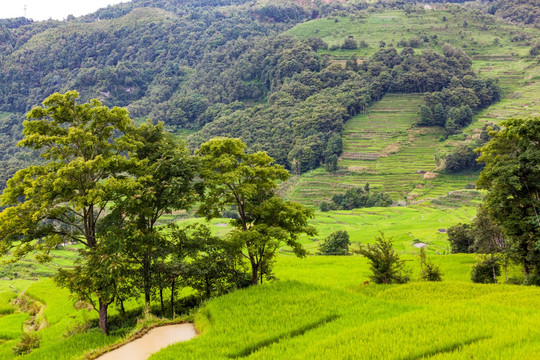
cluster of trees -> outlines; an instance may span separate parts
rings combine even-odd
[[[349,235],[347,231],[343,230],[339,230],[332,233],[320,244],[318,254],[323,255],[349,255],[349,247],[351,244]]]
[[[321,39],[314,38],[302,41],[284,36],[263,40],[260,47],[253,49],[239,41],[230,44],[228,53],[245,52],[234,58],[218,52],[201,66],[208,75],[200,75],[198,88],[202,94],[214,94],[211,101],[221,101],[226,97],[229,105],[211,106],[196,120],[196,124],[208,123],[191,141],[193,147],[215,136],[230,136],[239,137],[255,150],[265,150],[279,162],[297,174],[324,165],[330,172],[337,168],[337,158],[341,153],[341,147],[329,144],[337,137],[341,137],[344,122],[359,113],[365,112],[370,105],[389,92],[434,92],[429,98],[444,100],[442,116],[446,124],[446,107],[456,107],[450,114],[464,124],[470,120],[462,120],[461,112],[472,117],[462,103],[461,88],[453,88],[462,83],[480,90],[485,82],[477,77],[471,69],[471,59],[462,51],[445,44],[443,54],[427,50],[416,56],[413,48],[406,48],[400,53],[393,47],[382,48],[368,61],[359,64],[353,55],[344,68],[338,64],[331,64],[316,54],[316,49],[325,46]],[[241,105],[233,105],[232,101],[241,100],[238,95],[246,92],[244,88],[253,96],[267,95],[268,102],[243,109]],[[245,81],[241,87],[236,86],[235,75],[242,73],[241,69],[248,69],[243,74]],[[213,73],[219,71],[221,78],[213,81]],[[212,63],[217,59],[226,59],[222,65]],[[471,89],[467,88],[467,92],[478,99]],[[260,74],[264,77],[250,77],[250,74]]]
[[[344,194],[337,194],[332,197],[331,202],[322,202],[320,205],[320,210],[324,212],[334,210],[350,210],[355,208],[376,207],[385,207],[392,206],[394,203],[390,195],[383,193],[371,192],[368,182],[364,187],[357,187],[349,189]]]
[[[522,265],[526,283],[540,285],[540,218],[539,214],[540,202],[540,169],[537,162],[540,157],[540,116],[523,119],[509,119],[500,123],[501,129],[490,132],[492,139],[489,143],[479,149],[481,155],[479,160],[484,161],[486,165],[479,178],[477,186],[488,191],[485,202],[489,215],[503,230],[504,235],[509,239],[512,246],[516,251],[517,262]]]
[[[539,214],[540,202],[540,172],[538,168],[540,133],[540,117],[530,117],[526,119],[511,119],[501,122],[501,128],[490,131],[492,140],[479,149],[481,155],[478,160],[486,163],[476,186],[488,191],[484,204],[478,209],[477,216],[471,224],[458,224],[448,228],[448,236],[454,252],[476,252],[488,255],[486,259],[473,271],[473,279],[482,282],[497,282],[497,277],[500,273],[500,266],[506,270],[509,264],[513,262],[522,266],[525,284],[540,285],[540,249],[539,245],[540,231],[540,218]],[[485,269],[492,269],[488,273]]]
[[[535,26],[536,28],[540,28],[540,10],[538,6],[538,2],[535,0],[497,0],[493,1],[485,1],[485,10],[490,14],[498,16],[508,21],[518,23]]]
[[[204,129],[189,142],[193,149],[214,136],[229,136],[241,138],[254,151],[266,150],[279,163],[297,174],[324,165],[328,171],[336,171],[341,148],[336,144],[344,123],[351,117],[362,112],[388,92],[433,92],[423,123],[446,126],[456,130],[468,123],[471,113],[496,99],[492,83],[483,84],[472,72],[470,59],[460,50],[444,44],[442,55],[427,49],[417,56],[412,48],[435,38],[411,38],[399,44],[408,46],[399,53],[392,47],[384,47],[370,60],[361,64],[352,56],[344,68],[319,55],[316,50],[329,47],[321,38],[300,39],[276,35],[304,19],[329,15],[359,14],[387,7],[403,8],[406,3],[356,4],[336,2],[301,5],[286,2],[248,6],[244,0],[224,1],[138,0],[105,8],[87,16],[62,22],[55,21],[39,22],[10,21],[1,26],[0,59],[0,110],[23,113],[52,92],[78,88],[84,102],[98,95],[106,106],[128,106],[131,116],[138,118],[148,117],[162,120],[169,129]],[[366,46],[366,42],[347,37],[342,47],[353,48]],[[45,30],[55,38],[54,42],[39,40]],[[224,9],[222,5],[241,5]]]
[[[369,44],[363,39],[362,38],[359,42],[353,37],[355,36],[348,36],[344,41],[342,45],[341,46],[335,45],[329,48],[332,50],[342,49],[345,50],[354,50],[360,48],[365,48],[369,47]]]
[[[478,253],[483,255],[482,260],[472,270],[471,277],[474,282],[487,283],[497,283],[501,265],[504,267],[506,279],[508,282],[507,271],[508,267],[512,262],[518,260],[509,240],[504,234],[503,230],[491,217],[488,209],[485,205],[481,205],[478,209],[476,216],[470,224],[466,223],[459,223],[448,228],[448,239],[451,245],[452,253]]]
[[[54,91],[65,91],[71,88],[79,88],[83,101],[99,96],[106,105],[125,106],[136,101],[160,104],[168,100],[184,80],[186,70],[195,67],[201,59],[215,49],[229,42],[240,38],[247,39],[275,34],[291,26],[281,23],[260,21],[255,15],[250,15],[248,8],[224,12],[210,4],[202,7],[194,1],[135,1],[101,10],[90,16],[66,22],[52,21],[26,24],[19,22],[12,26],[2,26],[1,65],[0,110],[24,112]],[[40,36],[47,29],[55,38],[54,42],[44,41],[28,42],[35,35]],[[102,12],[117,12],[122,17],[110,15],[111,20],[103,23],[97,22]],[[154,109],[153,105],[143,114],[134,116],[147,116]],[[24,52],[18,51],[25,45]],[[158,11],[156,7],[167,11]]]
[[[494,129],[498,130],[501,128],[495,124],[485,124],[478,138],[466,143],[460,144],[449,153],[442,156],[443,164],[438,164],[443,166],[446,172],[451,173],[456,173],[464,171],[479,171],[483,169],[485,164],[481,161],[477,161],[480,155],[476,150],[478,148],[486,144],[489,140],[489,131]]]
[[[194,155],[165,132],[162,125],[149,122],[135,128],[124,108],[109,109],[96,100],[83,104],[77,104],[78,92],[72,91],[63,94],[55,93],[30,112],[23,131],[24,137],[19,144],[40,152],[43,163],[20,170],[9,180],[0,200],[5,209],[0,213],[0,253],[8,255],[13,262],[36,250],[40,261],[50,261],[49,252],[60,244],[71,242],[83,245],[74,268],[60,270],[56,279],[59,284],[68,288],[79,298],[91,304],[99,313],[99,323],[102,330],[108,332],[107,313],[110,305],[116,302],[123,310],[123,302],[141,292],[144,296],[147,311],[153,293],[159,292],[163,310],[163,290],[169,288],[171,293],[170,306],[173,313],[174,295],[180,287],[189,285],[207,297],[247,283],[255,285],[270,273],[274,256],[280,246],[289,245],[297,256],[305,256],[305,251],[298,241],[299,234],[315,235],[315,229],[307,224],[314,212],[299,204],[283,200],[275,194],[278,181],[287,180],[288,172],[264,152],[247,153],[245,145],[239,139],[217,138],[204,143]],[[224,210],[233,211],[236,216],[231,222],[233,230],[223,239],[213,236],[207,226],[199,225],[183,228],[172,226],[169,230],[157,225],[161,217],[176,210],[189,208],[196,200],[200,205],[197,213],[210,219],[221,215]]]
[[[501,95],[501,91],[496,79],[483,79],[474,75],[471,70],[471,59],[460,49],[449,47],[446,43],[443,47],[443,52],[445,56],[456,60],[455,66],[459,68],[457,76],[452,76],[445,85],[443,89],[430,92],[426,94],[425,99],[427,106],[422,106],[420,110],[420,118],[419,125],[424,126],[440,126],[445,128],[448,134],[453,134],[471,123],[473,118],[473,114],[499,100]]]
[[[0,191],[4,189],[6,181],[19,169],[35,162],[34,156],[26,150],[16,146],[18,141],[22,139],[22,115],[6,113],[0,113],[0,167],[2,170],[0,173]]]
[[[480,78],[472,79],[467,75],[461,81],[454,79],[448,88],[438,92],[428,93],[425,98],[427,105],[422,107],[420,111],[421,119],[419,125],[426,126],[441,126],[445,128],[448,134],[454,134],[472,122],[473,114],[499,100],[501,95],[500,87],[495,79],[489,79],[485,80]]]

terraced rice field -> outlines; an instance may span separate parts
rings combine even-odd
[[[523,117],[540,114],[540,67],[532,60],[512,58],[502,59],[495,57],[491,57],[483,61],[476,61],[473,63],[475,68],[482,74],[499,79],[499,83],[504,92],[503,98],[499,103],[495,104],[482,112],[475,118],[479,121],[475,126],[482,126],[485,122],[489,122],[501,120],[512,117]]]
[[[473,68],[482,75],[499,79],[503,94],[502,100],[476,115],[473,123],[460,134],[449,137],[445,142],[439,142],[443,129],[427,128],[415,128],[414,124],[418,119],[418,110],[423,102],[421,94],[389,94],[371,108],[368,114],[357,116],[346,123],[343,135],[344,151],[339,162],[340,170],[334,174],[327,173],[321,168],[291,180],[285,195],[294,200],[314,205],[353,186],[362,186],[368,181],[372,189],[388,192],[393,198],[407,203],[436,198],[458,189],[473,187],[478,174],[474,173],[449,174],[439,173],[435,179],[423,178],[426,171],[432,172],[437,169],[435,153],[445,154],[461,143],[468,142],[475,138],[484,125],[496,122],[512,117],[522,117],[540,114],[540,69],[532,60],[508,55],[486,55],[474,57]]]
[[[467,177],[463,178],[445,177],[443,181],[447,186],[442,187],[443,192],[431,192],[431,180],[424,180],[424,173],[435,170],[437,166],[434,156],[438,140],[443,130],[431,128],[417,128],[413,126],[418,119],[418,110],[423,101],[421,94],[389,94],[371,108],[368,114],[357,116],[346,123],[343,136],[344,150],[339,162],[339,171],[334,174],[328,173],[321,169],[313,171],[293,180],[295,184],[289,197],[294,200],[315,204],[353,186],[363,186],[367,181],[371,188],[387,192],[396,200],[410,201],[421,196],[431,197],[446,193],[451,190],[462,188],[474,179]],[[439,179],[438,184],[443,183]]]

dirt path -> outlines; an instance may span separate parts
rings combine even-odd
[[[154,353],[167,346],[175,343],[189,340],[196,336],[196,332],[193,324],[185,323],[186,324],[171,325],[155,328],[151,330],[146,334],[140,338],[126,344],[115,350],[98,357],[96,360],[143,360],[147,359]]]

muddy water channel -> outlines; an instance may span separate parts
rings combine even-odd
[[[151,330],[146,334],[140,338],[126,344],[115,350],[98,357],[96,360],[144,360],[154,353],[167,346],[175,343],[189,340],[197,335],[193,324],[185,323],[186,324],[171,325],[155,328]]]

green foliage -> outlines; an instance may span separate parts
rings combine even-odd
[[[358,48],[358,42],[353,38],[355,37],[349,37],[345,39],[343,44],[342,44],[341,48],[345,50],[354,50]]]
[[[55,93],[43,101],[43,107],[35,107],[28,115],[29,120],[24,122],[24,139],[18,144],[38,151],[46,163],[21,169],[9,180],[0,200],[6,208],[0,215],[0,247],[2,254],[11,250],[11,259],[18,260],[32,251],[38,251],[38,261],[50,261],[49,252],[60,244],[70,242],[80,243],[89,250],[80,259],[93,260],[81,265],[72,275],[81,275],[80,283],[94,283],[83,290],[86,298],[94,294],[99,300],[103,331],[107,333],[106,318],[106,309],[115,297],[110,274],[99,265],[110,265],[108,259],[101,258],[107,241],[98,235],[98,228],[105,216],[105,211],[109,204],[122,198],[139,186],[136,180],[126,175],[137,171],[141,163],[135,159],[126,157],[126,153],[135,149],[138,144],[132,135],[132,124],[125,109],[104,107],[97,99],[85,104],[77,104],[78,92],[72,91],[63,94]],[[62,282],[67,285],[69,281],[76,283],[80,281],[67,275]],[[77,284],[72,289],[81,289]]]
[[[379,237],[375,238],[375,244],[369,244],[362,246],[357,250],[355,252],[367,258],[370,262],[370,268],[372,272],[370,279],[377,284],[402,284],[408,282],[410,277],[409,274],[410,270],[406,269],[404,261],[400,259],[398,255],[393,248],[391,239],[386,239],[382,232]]]
[[[452,253],[468,253],[472,252],[472,247],[474,243],[474,235],[472,232],[472,228],[470,224],[464,224],[460,223],[447,228],[448,240],[451,246]]]
[[[358,187],[349,189],[343,194],[337,194],[332,197],[332,203],[321,203],[321,211],[336,210],[350,210],[356,208],[383,207],[388,207],[394,204],[394,202],[390,196],[384,193],[370,192],[368,182],[364,188]]]
[[[428,259],[424,248],[420,248],[419,258],[420,260],[420,279],[426,281],[442,281],[442,274],[439,266],[434,264],[430,259]]]
[[[37,332],[31,332],[29,333],[25,333],[21,336],[20,340],[13,349],[13,353],[16,355],[25,355],[29,353],[34,349],[39,348],[40,342],[40,338]]]
[[[339,230],[332,233],[326,238],[325,238],[324,242],[320,244],[319,249],[319,254],[324,255],[349,255],[349,245],[351,245],[348,232],[343,230]]]
[[[500,276],[500,265],[496,258],[491,257],[484,260],[480,261],[472,268],[471,275],[471,280],[476,283],[481,283],[485,284],[490,283],[497,283],[497,277]]]
[[[478,171],[484,168],[484,163],[477,161],[479,154],[474,151],[477,146],[476,142],[471,144],[464,144],[457,147],[450,153],[445,156],[444,161],[445,167],[445,171],[452,173],[457,173],[463,171]]]
[[[264,152],[250,154],[246,153],[246,145],[238,139],[215,138],[201,145],[197,153],[201,163],[200,177],[203,181],[202,200],[198,210],[199,214],[205,216],[207,220],[220,216],[226,208],[233,207],[238,217],[230,221],[234,228],[228,235],[232,242],[244,244],[252,272],[252,284],[255,285],[263,280],[263,275],[270,275],[271,263],[280,245],[287,244],[297,256],[304,256],[305,252],[297,237],[303,233],[314,235],[316,230],[308,224],[308,219],[313,217],[313,210],[306,208],[300,204],[283,200],[275,195],[276,180],[287,180],[289,173],[280,165],[274,164],[274,160]]]
[[[540,13],[537,2],[534,0],[496,0],[488,3],[487,10],[489,13],[501,17],[510,22],[514,22],[537,27],[535,28],[540,28],[540,20],[539,22]]]
[[[174,241],[173,260],[171,265],[176,265],[176,270],[181,276],[182,284],[189,286],[200,293],[205,298],[225,293],[233,289],[245,286],[245,272],[242,265],[242,243],[235,243],[217,236],[213,235],[209,227],[200,224],[181,228],[174,226],[171,236]]]
[[[540,248],[538,240],[540,233],[540,219],[539,215],[540,199],[538,195],[540,191],[540,169],[537,162],[540,157],[540,149],[537,145],[540,140],[540,116],[523,119],[511,119],[501,122],[501,130],[491,132],[492,140],[479,150],[481,154],[479,161],[485,161],[486,165],[476,186],[488,190],[485,204],[491,217],[500,225],[504,233],[517,249],[517,254],[519,261],[523,266],[526,277],[540,275]]]

